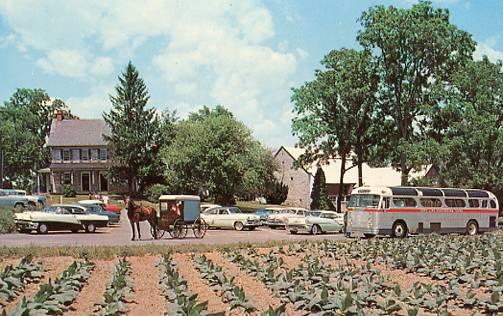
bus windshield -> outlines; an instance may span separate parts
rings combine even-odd
[[[380,195],[370,194],[355,194],[351,195],[350,200],[347,206],[350,207],[377,207],[380,199]]]

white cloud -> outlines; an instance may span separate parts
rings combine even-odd
[[[488,40],[490,41],[482,42],[477,44],[476,49],[474,53],[474,59],[477,60],[481,60],[484,55],[486,55],[490,61],[495,62],[498,60],[503,60],[503,51],[498,51],[492,47],[496,44],[494,40]]]
[[[296,52],[298,55],[300,59],[304,59],[309,56],[309,53],[305,50],[301,48],[297,48],[296,51]]]
[[[82,118],[101,118],[103,112],[108,112],[111,107],[111,104],[109,98],[109,94],[114,92],[114,86],[111,84],[98,84],[92,88],[90,92],[87,96],[81,97],[71,97],[65,100],[65,102],[71,109],[72,113]]]
[[[75,50],[56,49],[48,52],[47,56],[45,58],[41,58],[36,61],[37,65],[46,71],[50,73],[55,73],[63,76],[76,78],[84,76],[86,71],[87,63],[86,59],[80,52]]]
[[[154,86],[169,92],[150,91],[158,104],[176,104],[175,108],[182,114],[197,108],[194,104],[221,104],[228,107],[242,120],[251,127],[267,124],[267,128],[278,140],[280,135],[289,134],[289,123],[279,119],[282,115],[281,105],[289,102],[291,77],[296,70],[297,59],[306,57],[305,51],[298,49],[290,52],[288,46],[283,45],[283,49],[276,50],[278,40],[274,42],[275,32],[271,11],[258,0],[213,0],[210,5],[207,1],[152,0],[148,1],[97,1],[77,0],[69,2],[27,0],[23,1],[8,1],[0,1],[0,13],[13,32],[18,42],[46,56],[37,60],[38,66],[50,73],[73,78],[86,78],[91,86],[89,96],[68,98],[70,106],[74,106],[85,115],[94,113],[89,109],[96,106],[100,111],[109,106],[108,93],[113,92],[113,85],[105,80],[113,71],[118,59],[123,62],[133,59],[135,50],[154,38],[157,43],[165,43],[160,51],[149,52],[151,61],[148,77],[156,80]],[[268,141],[268,131],[259,131],[260,139]]]

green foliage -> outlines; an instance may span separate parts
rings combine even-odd
[[[104,121],[111,127],[111,135],[104,137],[109,143],[114,160],[114,164],[111,169],[113,175],[128,182],[129,194],[133,193],[135,180],[142,181],[149,173],[154,171],[151,167],[157,156],[158,148],[161,138],[160,119],[153,108],[146,108],[149,97],[147,87],[134,66],[129,62],[125,70],[119,78],[119,83],[116,87],[115,95],[110,97],[112,107],[109,113],[103,113]]]
[[[11,209],[3,207],[0,207],[0,233],[11,233],[16,231],[16,227],[14,219],[14,211]]]
[[[33,297],[29,298],[24,297],[22,302],[9,314],[15,316],[41,314],[62,315],[68,310],[68,306],[72,303],[82,288],[89,277],[94,265],[87,261],[82,262],[78,261],[74,261],[54,282],[49,281],[48,283],[41,285],[39,290]]]
[[[117,263],[114,269],[111,282],[107,287],[104,294],[103,301],[97,305],[94,311],[98,315],[108,316],[124,314],[128,312],[127,304],[132,295],[132,289],[131,266],[125,257],[124,257]]]
[[[448,95],[446,91],[450,84],[453,75],[460,67],[471,59],[475,44],[470,35],[449,22],[449,11],[442,9],[434,9],[430,2],[422,1],[408,9],[399,9],[392,6],[386,7],[381,5],[372,7],[362,14],[360,21],[362,26],[357,38],[361,45],[375,53],[379,79],[378,101],[388,119],[395,124],[387,138],[388,159],[402,172],[402,184],[407,184],[409,172],[424,163],[425,154],[421,152],[423,147],[417,145],[425,137],[424,128],[430,121],[428,115],[443,102],[445,102]]]
[[[76,195],[76,191],[73,185],[67,184],[66,184],[63,189],[63,196],[66,197],[75,197]]]
[[[73,117],[64,102],[58,99],[51,100],[51,98],[43,89],[17,89],[10,99],[0,106],[0,134],[2,138],[0,142],[0,150],[4,150],[5,154],[5,175],[6,179],[15,182],[18,187],[29,190],[34,183],[34,175],[39,169],[47,166],[49,162],[49,155],[48,148],[44,147],[46,139],[49,133],[52,120],[57,109],[61,110],[65,117]]]
[[[310,208],[314,210],[331,210],[334,208],[332,202],[328,198],[326,190],[326,181],[324,172],[320,165],[318,166],[317,171],[315,175],[312,189],[311,194],[311,203]]]
[[[233,117],[231,112],[218,105],[214,110],[206,107],[199,111],[191,114],[189,118],[179,123],[176,130],[176,136],[171,145],[162,150],[162,158],[166,168],[165,176],[171,192],[191,194],[197,194],[203,190],[208,190],[216,203],[225,205],[232,204],[236,195],[249,197],[263,191],[266,183],[272,179],[275,167],[272,154],[259,143],[252,138],[251,131]]]
[[[6,303],[15,299],[24,289],[26,284],[36,283],[39,282],[42,277],[43,268],[41,261],[33,262],[32,255],[27,256],[22,258],[20,262],[17,266],[8,265],[0,274],[0,306],[5,306]]]
[[[272,204],[278,204],[278,205],[284,202],[287,198],[289,189],[287,185],[274,179],[273,181],[268,184],[267,193],[266,191],[265,197],[267,201],[267,203]]]
[[[167,185],[159,184],[154,184],[147,187],[144,192],[144,196],[145,196],[147,200],[153,203],[158,203],[159,200],[158,200],[161,195],[170,193],[169,192],[169,188]]]

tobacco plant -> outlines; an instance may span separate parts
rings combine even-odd
[[[11,313],[12,316],[37,315],[63,315],[79,293],[94,268],[94,264],[86,260],[87,261],[74,261],[53,283],[51,280],[46,284],[41,285],[39,290],[34,297],[27,300],[25,296],[22,301]]]
[[[111,281],[107,287],[103,296],[103,301],[96,306],[95,313],[108,316],[115,315],[124,314],[128,312],[127,304],[129,301],[133,291],[132,287],[131,266],[125,257],[124,257],[115,265]]]
[[[32,256],[30,255],[21,259],[20,263],[16,266],[10,265],[5,268],[0,274],[0,306],[4,306],[7,302],[11,301],[19,295],[24,289],[26,284],[39,282],[41,280],[43,272],[43,267],[40,261],[34,263]]]

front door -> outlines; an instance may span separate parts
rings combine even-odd
[[[105,174],[101,173],[99,175],[100,187],[100,191],[105,192],[103,191],[108,191],[108,180]]]
[[[90,192],[90,174],[88,173],[82,173],[81,176],[81,178],[82,192]]]

